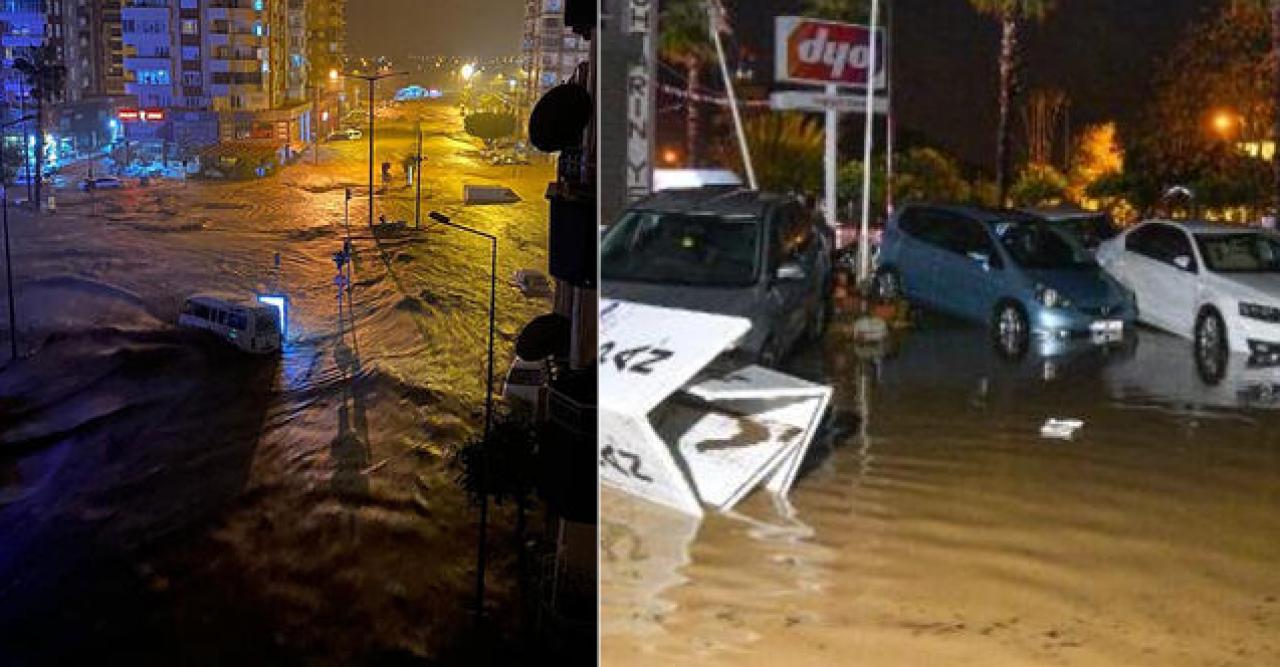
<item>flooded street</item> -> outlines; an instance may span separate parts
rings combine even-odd
[[[103,652],[147,664],[368,664],[388,660],[466,660],[474,579],[477,513],[456,483],[451,452],[479,429],[483,412],[489,293],[488,243],[424,222],[422,231],[374,235],[367,225],[367,141],[323,143],[318,166],[310,155],[274,176],[250,182],[189,181],[95,193],[59,192],[58,213],[37,219],[11,211],[21,359],[0,369],[0,664],[71,664]],[[479,141],[465,135],[456,107],[436,102],[392,109],[379,119],[378,159],[398,163],[416,141],[415,120],[422,118],[428,157],[422,216],[433,209],[499,237],[495,376],[500,383],[521,326],[549,308],[549,300],[523,297],[508,281],[518,268],[546,269],[548,164],[494,167],[481,158]],[[268,360],[237,354],[215,339],[174,327],[183,298],[196,292],[287,293],[291,304],[284,353]],[[516,556],[510,548],[509,507],[493,512],[487,601],[496,610],[486,651],[508,651],[516,634]],[[332,254],[342,249],[345,187],[359,188],[349,207],[354,250],[354,291],[339,301]],[[377,199],[375,213],[413,224],[413,193],[397,168],[397,182]],[[461,191],[467,183],[508,185],[522,201],[500,206],[464,206]]]
[[[812,445],[809,471],[798,480],[787,504],[757,490],[730,514],[709,513],[701,523],[605,488],[602,504],[602,651],[607,664],[801,665],[1280,665],[1280,411],[1280,371],[1250,368],[1234,358],[1224,377],[1204,377],[1193,360],[1191,342],[1143,328],[1120,348],[1046,349],[1015,362],[996,356],[983,330],[928,318],[881,355],[858,358],[847,313],[837,319],[821,348],[801,351],[788,362],[790,372],[836,386],[834,436]],[[1053,416],[1086,422],[1072,440],[1042,438],[1039,427]]]

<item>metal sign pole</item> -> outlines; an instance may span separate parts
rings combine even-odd
[[[724,10],[718,0],[708,3],[709,27],[716,50],[723,80],[725,84],[728,99],[742,158],[747,175],[749,187],[753,190],[758,189],[758,184],[745,134],[733,84],[728,71],[722,43],[719,32],[721,27]],[[693,104],[694,100],[688,99],[685,104]]]
[[[867,71],[867,90],[865,110],[865,122],[863,156],[863,175],[861,219],[859,233],[859,252],[858,283],[860,287],[866,285],[870,275],[870,256],[869,227],[872,154],[875,84],[877,37],[876,29],[879,9],[879,0],[872,0],[869,42],[869,59]]]
[[[828,105],[825,112],[824,191],[825,197],[824,216],[827,226],[834,227],[837,223],[837,191],[839,112],[834,105]],[[834,84],[828,84],[825,91],[828,97],[835,98],[838,94],[838,87]]]

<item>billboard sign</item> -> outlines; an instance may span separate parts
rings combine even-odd
[[[830,84],[863,88],[867,87],[869,65],[871,60],[870,41],[871,30],[866,26],[811,18],[782,16],[775,19],[775,81],[779,83]],[[885,37],[883,29],[876,29],[876,70],[871,79],[874,89],[882,89],[885,84]]]

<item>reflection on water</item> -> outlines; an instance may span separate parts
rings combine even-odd
[[[1233,358],[1221,378],[1203,377],[1187,341],[1144,329],[1120,346],[1062,345],[1010,361],[992,352],[984,331],[942,324],[911,332],[877,356],[855,349],[844,327],[837,327],[824,346],[793,359],[792,371],[836,386],[835,423],[845,424],[832,447],[817,443],[808,471],[782,506],[765,493],[754,493],[731,515],[709,515],[699,523],[610,492],[603,497],[602,644],[605,664],[813,665],[1026,664],[1115,665],[1280,664],[1280,417],[1273,412],[1280,374]],[[1049,417],[1080,418],[1086,424],[1072,441],[1041,439],[1038,428]]]

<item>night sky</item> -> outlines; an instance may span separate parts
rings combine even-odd
[[[350,51],[356,56],[373,56],[386,55],[394,59],[413,54],[455,56],[480,58],[519,55],[523,30],[524,0],[350,0],[348,4],[348,38]]]
[[[1027,87],[1060,87],[1072,100],[1073,126],[1105,119],[1131,120],[1150,91],[1149,83],[1159,61],[1194,19],[1219,2],[1210,0],[1062,0],[1046,22],[1029,28]],[[993,162],[999,29],[995,20],[976,14],[965,0],[895,0],[895,91],[899,127],[955,152],[968,163],[985,166]],[[765,56],[772,55],[772,16],[794,10],[800,2],[737,0],[739,38],[756,46]]]

